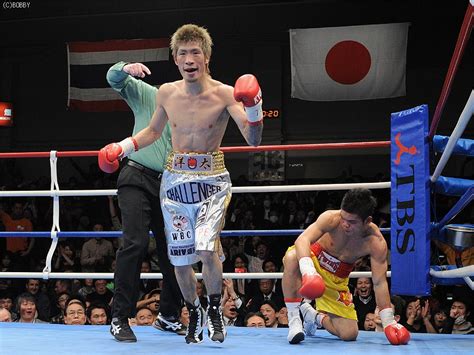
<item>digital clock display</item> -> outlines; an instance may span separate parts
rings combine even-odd
[[[280,116],[280,110],[278,109],[265,109],[267,110],[263,110],[263,117],[266,118],[271,119],[275,118],[279,118]]]

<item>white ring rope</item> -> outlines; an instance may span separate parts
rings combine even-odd
[[[265,186],[252,186],[238,187],[232,188],[232,193],[246,193],[269,192],[282,192],[305,191],[323,191],[344,190],[348,190],[356,188],[379,189],[387,189],[391,186],[390,182],[377,182],[375,183],[360,183],[338,184],[325,184],[303,185],[287,185]]]
[[[95,279],[114,279],[114,273],[73,273],[69,272],[65,273],[57,272],[53,272],[46,275],[51,279],[86,279],[90,278]],[[268,273],[263,272],[259,273],[223,273],[223,278],[238,279],[280,279],[284,276],[282,272]],[[13,278],[17,279],[30,278],[47,279],[43,273],[39,272],[0,272],[0,278]],[[354,278],[365,277],[369,278],[372,276],[372,272],[368,271],[360,272],[350,272],[349,278]],[[163,277],[162,273],[141,273],[141,279],[162,279]],[[202,279],[202,273],[197,273],[195,274],[198,279]],[[387,277],[391,277],[391,272],[387,271]]]
[[[324,184],[302,185],[286,185],[264,186],[254,186],[232,187],[232,193],[282,192],[313,191],[322,191],[349,190],[355,188],[382,189],[386,189],[390,188],[390,182],[378,182],[374,183],[361,183],[339,184]],[[97,189],[95,190],[41,190],[19,191],[0,191],[0,197],[28,197],[32,196],[41,197],[53,197],[57,196],[62,197],[91,196],[109,196],[118,194],[116,189]]]
[[[430,274],[432,277],[445,278],[463,278],[467,285],[474,291],[474,281],[469,277],[474,277],[474,265],[470,265],[465,267],[455,269],[445,270],[438,270],[430,269]]]
[[[451,135],[439,161],[431,178],[431,182],[436,182],[450,157],[455,146],[458,140],[462,135],[474,112],[474,90],[472,90],[468,100]]]
[[[445,278],[457,278],[470,277],[474,277],[474,265],[470,265],[461,268],[446,270],[438,270],[430,269],[430,275],[434,277]]]

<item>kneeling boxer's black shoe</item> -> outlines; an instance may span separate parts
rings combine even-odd
[[[110,332],[114,337],[117,341],[124,342],[137,342],[137,339],[130,327],[127,318],[113,318],[111,323]]]
[[[194,343],[199,343],[203,341],[203,328],[205,324],[205,318],[206,318],[204,309],[200,306],[195,306],[190,304],[186,302],[186,305],[189,312],[189,323],[186,334],[185,339],[187,344]]]

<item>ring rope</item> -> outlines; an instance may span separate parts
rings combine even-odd
[[[52,241],[46,259],[46,264],[41,275],[44,280],[53,276],[51,262],[58,243],[58,238],[66,235],[74,237],[74,233],[68,234],[60,231],[59,222],[59,197],[94,196],[108,196],[117,194],[117,189],[97,190],[60,190],[57,175],[57,157],[92,156],[97,156],[98,151],[80,151],[64,152],[50,151],[49,153],[45,152],[0,153],[0,158],[37,158],[50,156],[51,182],[50,190],[18,191],[0,191],[0,197],[25,197],[32,196],[53,198],[53,223],[51,232],[27,232],[16,236],[24,237],[28,234],[37,237],[50,237]],[[231,192],[236,193],[277,192],[308,191],[347,190],[354,188],[361,187],[376,189],[390,188],[390,182],[374,183],[332,184],[300,185],[259,186],[249,187],[233,187]],[[255,147],[229,147],[220,149],[225,152],[241,152],[281,150],[338,149],[350,149],[384,147],[390,147],[390,141],[376,142],[338,143],[314,144],[288,145],[283,146],[275,145]],[[123,232],[98,232],[85,235],[75,235],[79,237],[89,237],[93,234],[98,235],[119,237]],[[0,237],[14,235],[0,231]],[[265,235],[258,231],[252,231],[261,235]],[[237,235],[235,231],[231,231],[232,235]],[[221,235],[225,236],[226,232],[224,230]],[[301,234],[300,230],[293,234]]]
[[[474,281],[470,279],[474,276],[474,265],[471,265],[463,267],[454,269],[446,270],[438,270],[430,269],[430,276],[440,278],[462,278],[471,289],[474,290]]]
[[[431,182],[436,182],[447,163],[455,147],[457,142],[463,133],[472,116],[474,113],[474,90],[472,90],[468,100],[451,135],[450,136],[446,147],[443,152],[439,161],[431,178]]]
[[[0,278],[13,278],[20,279],[24,278],[63,279],[85,279],[89,278],[96,279],[114,279],[114,273],[70,273],[52,272],[47,274],[39,272],[0,272]],[[284,276],[282,272],[269,273],[261,272],[259,273],[223,273],[223,278],[238,279],[280,279]],[[368,271],[356,271],[350,273],[349,277],[354,278],[365,277],[369,278],[372,276],[372,272]],[[141,279],[163,279],[163,274],[161,273],[141,273]],[[198,279],[202,279],[202,273],[197,273],[195,274]],[[387,270],[387,277],[391,277],[391,272]]]
[[[0,232],[0,237],[26,237],[47,238],[51,237],[64,238],[70,237],[77,238],[85,238],[99,236],[106,238],[116,238],[122,236],[122,231],[66,231],[62,232],[58,230],[49,232],[45,231],[17,232]],[[288,229],[286,230],[222,230],[220,234],[221,237],[250,236],[281,236],[300,235],[305,229]],[[380,228],[381,233],[390,233],[390,228]],[[149,231],[150,236],[153,236],[153,232]]]
[[[113,273],[67,273],[53,272],[49,273],[33,272],[0,272],[0,278],[20,278],[67,279],[84,279],[88,278],[99,279],[113,279],[114,275]],[[467,279],[472,283],[469,277],[474,277],[474,265],[470,265],[459,269],[447,270],[441,271],[430,269],[430,275],[434,277],[445,278],[462,278]],[[283,273],[279,272],[280,273],[223,273],[223,278],[242,279],[279,279],[283,277]],[[366,277],[370,278],[372,275],[372,271],[355,271],[350,273],[349,277],[352,278]],[[162,279],[163,277],[162,273],[143,273],[139,276],[143,279]],[[196,273],[197,279],[202,279],[202,273]],[[391,271],[387,271],[387,277],[391,277]]]
[[[51,272],[51,261],[60,237],[70,236],[85,237],[79,233],[83,233],[89,236],[94,233],[80,232],[61,232],[59,225],[59,197],[74,196],[108,196],[117,194],[117,190],[60,190],[57,177],[57,157],[96,156],[98,151],[84,151],[62,152],[52,151],[48,152],[0,153],[0,158],[36,158],[49,156],[51,172],[51,191],[44,190],[28,191],[0,191],[0,197],[21,197],[26,196],[53,197],[53,224],[50,232],[13,233],[22,236],[29,234],[39,237],[51,237],[52,241],[46,260],[46,265],[42,273],[36,272],[0,272],[0,277],[26,278],[31,277],[47,279],[76,278],[100,278],[113,279],[113,273],[63,273]],[[334,184],[262,186],[246,187],[232,187],[232,193],[265,192],[317,191],[338,190],[346,190],[358,187],[377,189],[390,188],[390,182],[380,182],[376,183]],[[277,146],[245,147],[232,147],[222,148],[223,151],[235,152],[275,150],[339,149],[344,148],[353,149],[357,148],[390,147],[390,142],[379,142],[339,143]],[[222,236],[252,235],[287,235],[300,234],[303,230],[262,231],[264,230],[242,231],[236,230],[232,231],[222,231]],[[281,278],[283,273],[224,273],[223,278],[244,279],[275,278]],[[349,277],[371,277],[372,272],[352,272]],[[164,276],[160,273],[148,273],[140,277],[151,279],[160,279]],[[119,237],[123,232],[95,232],[95,234],[105,235],[109,237]],[[201,279],[203,274],[197,273],[196,277]],[[2,232],[0,237],[8,233]],[[383,232],[389,232],[388,228]],[[391,275],[389,270],[387,277]]]
[[[266,145],[255,147],[248,146],[228,147],[221,147],[220,150],[225,153],[240,152],[280,151],[299,150],[333,150],[342,149],[381,148],[390,147],[390,141],[371,141],[367,142],[357,142],[335,143],[300,144],[278,145]],[[45,158],[50,157],[50,152],[13,152],[11,153],[0,153],[0,158]],[[61,151],[56,153],[56,157],[77,157],[96,156],[98,155],[98,151]]]
[[[252,186],[232,187],[232,193],[287,192],[310,191],[325,191],[348,190],[355,188],[382,189],[386,189],[390,188],[390,182],[376,182],[374,183],[361,183],[339,184],[323,184],[301,185],[286,185],[264,186]],[[0,191],[0,197],[28,197],[32,196],[39,197],[53,197],[57,196],[62,197],[91,196],[109,196],[117,194],[117,189],[97,189],[95,190],[39,190],[21,191],[17,190],[5,191]]]

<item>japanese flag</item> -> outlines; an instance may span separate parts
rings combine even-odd
[[[390,24],[304,29],[290,29],[292,92],[292,97],[312,101],[325,101],[358,100],[397,97],[406,95],[405,82],[406,56],[408,29],[409,23],[395,23]]]

